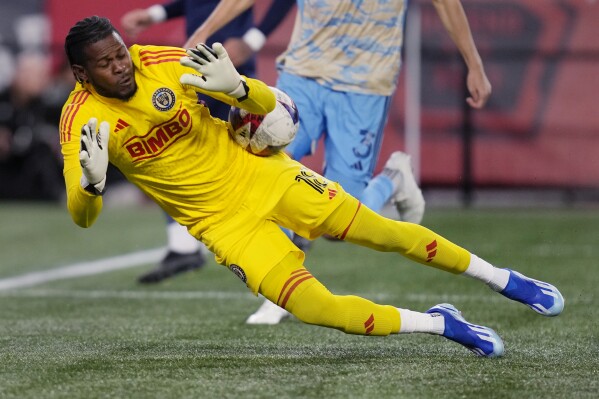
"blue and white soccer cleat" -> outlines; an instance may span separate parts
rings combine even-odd
[[[433,314],[439,314],[444,317],[445,325],[443,336],[464,346],[477,355],[487,357],[499,357],[503,355],[504,351],[504,345],[502,340],[495,331],[487,327],[472,324],[466,321],[458,310],[452,304],[438,304],[429,309],[426,313]]]
[[[548,283],[536,280],[525,276],[515,271],[508,269],[504,269],[509,271],[510,275],[507,286],[499,293],[508,298],[522,303],[528,306],[536,312],[546,316],[556,316],[560,314],[564,307],[564,298],[555,286]]]

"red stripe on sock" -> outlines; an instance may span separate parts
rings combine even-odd
[[[295,271],[291,273],[291,277],[286,281],[283,287],[277,300],[277,303],[280,307],[280,301],[288,285],[292,283],[296,278],[297,277],[308,275],[312,276],[311,275],[307,269],[303,268],[302,269],[298,269]]]
[[[280,306],[281,307],[285,309],[286,304],[289,298],[295,289],[303,282],[309,279],[311,279],[314,277],[311,275],[309,275],[303,278],[302,278],[293,284],[288,291],[283,301]]]
[[[426,249],[428,253],[429,252],[437,247],[437,243],[436,240],[433,240],[430,244],[426,245]]]
[[[364,326],[366,329],[366,331],[365,331],[367,335],[371,333],[373,330],[375,326],[374,321],[374,314],[371,314],[369,318],[364,322]]]

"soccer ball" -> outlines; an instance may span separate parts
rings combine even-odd
[[[288,145],[294,138],[297,132],[299,125],[299,116],[297,108],[292,99],[284,92],[274,87],[269,87],[276,96],[276,105],[274,110],[265,115],[256,115],[242,109],[232,106],[229,113],[230,133],[236,142],[250,153],[261,156],[268,156],[280,151]]]

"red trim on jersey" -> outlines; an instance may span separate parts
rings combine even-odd
[[[359,202],[355,213],[350,222],[339,238],[339,239],[344,240],[345,237],[354,221],[358,212],[359,211],[362,204]]]
[[[87,99],[90,95],[91,94],[89,91],[85,91],[83,95],[81,97],[72,114],[69,122],[67,128],[66,132],[68,132],[67,141],[71,141],[71,130],[74,119],[82,104],[84,104]]]
[[[76,115],[82,104],[84,104],[91,92],[87,91],[82,91],[74,95],[72,103],[67,106],[68,110],[63,116],[62,126],[61,133],[61,139],[65,142],[71,140],[71,131],[72,125]]]
[[[65,112],[62,114],[60,122],[60,128],[61,142],[65,142],[66,140],[66,124],[69,117],[73,110],[74,106],[83,92],[79,92],[74,95],[73,100],[69,105],[67,105]]]
[[[148,66],[165,62],[179,62],[180,60],[180,58],[166,58],[168,59],[157,60],[159,61],[147,62],[143,63],[143,66]]]
[[[177,56],[182,57],[180,56],[184,56],[187,54],[183,51],[170,51],[160,54],[151,55],[140,57],[140,61],[144,62],[148,60],[164,57],[169,56]]]
[[[140,51],[140,62],[145,66],[157,64],[165,62],[172,62],[176,61],[179,62],[180,58],[186,55],[185,51],[176,49],[165,49],[167,50],[150,51],[148,50]]]
[[[153,51],[149,50],[141,50],[139,53],[140,56],[144,56],[147,54],[159,54],[173,52],[180,52],[184,53],[185,52],[183,49],[173,48],[167,48],[169,49],[157,50]]]

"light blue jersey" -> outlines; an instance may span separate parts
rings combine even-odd
[[[395,90],[401,63],[401,53],[407,4],[407,0],[298,0],[298,13],[290,43],[287,49],[277,60],[279,71],[314,79],[323,86],[339,91],[390,96]]]

